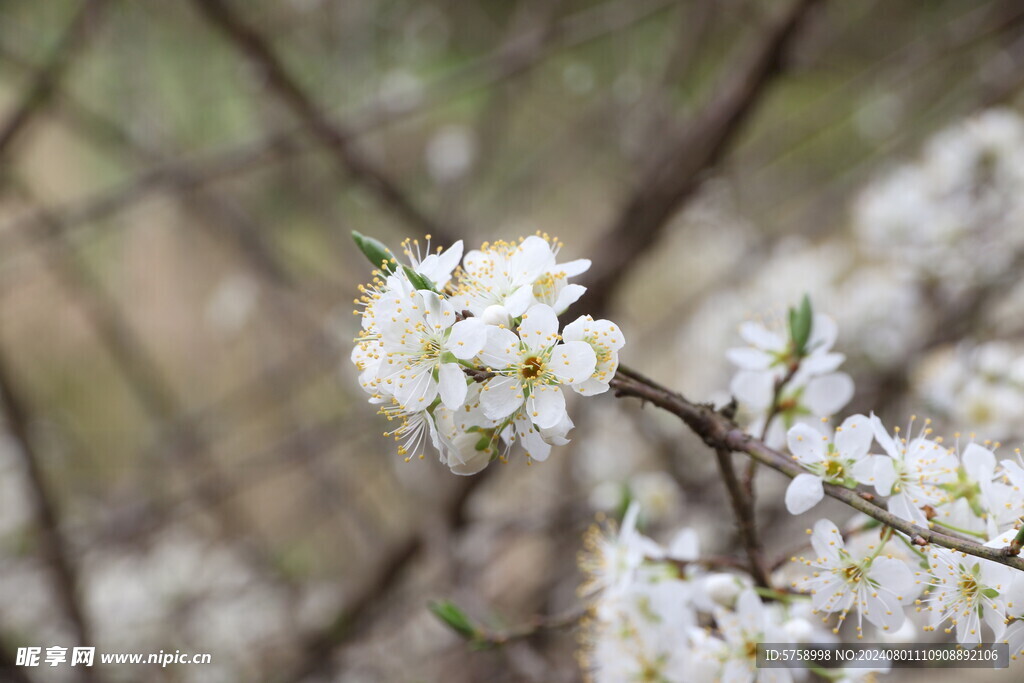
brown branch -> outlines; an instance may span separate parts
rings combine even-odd
[[[15,108],[6,118],[0,128],[0,161],[9,152],[14,142],[27,128],[32,119],[45,108],[60,81],[73,61],[74,54],[82,47],[99,10],[104,4],[105,0],[85,0],[72,19],[68,27],[57,43],[46,63],[28,86]]]
[[[754,109],[784,70],[784,58],[811,8],[823,0],[795,0],[782,17],[764,31],[753,48],[739,58],[717,93],[686,126],[681,136],[667,143],[660,137],[653,162],[645,168],[634,190],[601,241],[606,246],[583,282],[588,286],[587,307],[592,312],[606,311],[619,280],[633,262],[656,243],[669,219],[699,187],[707,172],[716,166]]]
[[[330,121],[292,75],[274,50],[258,32],[238,17],[225,0],[193,0],[195,4],[212,24],[222,31],[249,60],[256,66],[274,95],[283,102],[333,156],[343,170],[351,177],[362,184],[380,200],[381,204],[411,226],[432,235],[440,241],[449,244],[453,242],[456,232],[428,215],[413,202],[391,177],[355,147],[353,133],[340,125]]]
[[[733,511],[741,541],[749,561],[751,575],[759,586],[771,589],[771,582],[765,567],[762,548],[757,535],[755,518],[751,503],[752,499],[746,495],[736,474],[732,460],[731,452],[723,447],[714,448],[720,473],[725,484]]]
[[[651,403],[677,416],[712,448],[745,453],[763,464],[792,478],[805,472],[790,456],[773,449],[740,429],[736,424],[709,405],[692,403],[679,394],[667,389],[631,370],[620,366],[616,377],[610,382],[617,396],[632,396]],[[898,517],[868,499],[860,492],[825,482],[824,489],[826,494],[906,535],[912,539],[919,537],[923,541],[1019,569],[1024,571],[1024,559],[1010,555],[1007,548],[991,548],[970,540],[913,524]]]
[[[79,594],[80,584],[70,549],[61,532],[58,512],[40,462],[41,458],[34,445],[30,432],[30,410],[26,401],[14,384],[9,362],[5,355],[0,352],[0,401],[7,428],[17,443],[30,487],[30,496],[39,530],[41,551],[44,559],[53,571],[55,594],[72,625],[77,645],[88,645],[92,643],[91,630]]]

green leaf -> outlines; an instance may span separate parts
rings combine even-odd
[[[981,591],[984,596],[993,599],[999,596],[999,591],[993,588],[986,588]]]
[[[469,618],[460,608],[450,601],[440,601],[438,602],[431,602],[428,606],[431,612],[440,620],[457,633],[467,639],[475,639],[477,635],[477,630]]]
[[[809,297],[805,293],[799,309],[789,308],[789,319],[790,335],[795,355],[804,356],[807,351],[806,347],[811,334],[813,319],[813,313]]]
[[[391,272],[396,261],[388,248],[382,243],[374,238],[363,235],[357,231],[352,230],[352,236],[357,246],[368,259],[375,268],[381,268],[386,272]]]
[[[411,284],[418,290],[425,290],[435,292],[437,291],[435,286],[430,280],[430,279],[418,273],[408,266],[404,265],[402,267]]]

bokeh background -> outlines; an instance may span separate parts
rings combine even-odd
[[[723,356],[743,319],[783,312],[805,292],[841,325],[838,345],[859,388],[850,410],[875,410],[891,421],[926,412],[940,428],[971,430],[1014,447],[1024,436],[1024,293],[1016,278],[1024,259],[1024,126],[1017,110],[1024,81],[1024,5],[1015,0],[536,0],[498,1],[314,0],[11,0],[0,4],[0,482],[0,678],[12,681],[576,681],[577,633],[550,631],[496,650],[472,652],[428,613],[429,600],[450,599],[498,630],[575,608],[580,538],[598,511],[614,515],[626,495],[644,502],[649,533],[662,538],[683,523],[697,528],[709,553],[737,552],[723,492],[707,450],[672,419],[608,395],[573,406],[574,442],[532,468],[520,460],[460,479],[432,460],[402,463],[349,365],[355,289],[370,273],[348,236],[353,228],[395,246],[406,236],[466,244],[545,231],[564,239],[563,257],[594,260],[578,310],[614,318],[628,337],[622,361],[701,401],[727,399],[732,370]],[[214,664],[202,666],[19,669],[12,665],[16,647],[78,643],[109,652],[210,652]],[[780,510],[784,479],[769,472],[758,481],[766,544],[784,551],[807,523]]]

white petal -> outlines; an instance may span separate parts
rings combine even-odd
[[[881,586],[890,590],[896,596],[902,599],[903,604],[908,604],[919,595],[925,585],[918,582],[914,575],[914,570],[903,561],[895,558],[879,557],[874,560],[870,570],[869,577],[878,582]]]
[[[741,593],[737,599],[735,610],[738,616],[747,623],[752,622],[755,624],[760,620],[763,610],[763,604],[760,598],[754,590],[750,589],[746,589]]]
[[[532,394],[527,400],[527,408],[528,415],[534,424],[543,429],[551,428],[558,424],[566,414],[564,395],[559,387],[548,385],[534,386]]]
[[[888,510],[899,518],[912,522],[920,526],[927,528],[927,518],[921,509],[916,506],[910,496],[904,492],[900,492],[888,500]]]
[[[697,532],[691,528],[684,528],[678,532],[670,543],[667,554],[668,557],[681,562],[691,562],[699,559],[699,538]]]
[[[800,367],[800,372],[805,375],[817,375],[826,374],[835,371],[845,361],[845,357],[842,353],[831,353],[813,354],[802,361]]]
[[[845,545],[843,538],[836,525],[830,519],[822,519],[815,523],[811,537],[811,543],[818,558],[826,562],[839,563],[839,550],[844,549]]]
[[[549,457],[551,449],[551,445],[544,439],[539,427],[535,426],[528,419],[517,417],[515,424],[517,437],[520,441],[520,445],[529,457],[539,462],[543,462]]]
[[[509,277],[518,284],[532,284],[540,275],[550,270],[555,265],[555,257],[548,242],[538,236],[529,236],[514,251],[509,260]]]
[[[468,458],[461,462],[454,460],[449,461],[450,471],[454,474],[462,476],[469,476],[478,473],[487,467],[491,460],[490,449],[476,451]]]
[[[829,316],[821,314],[814,314],[813,319],[812,328],[810,337],[808,341],[808,348],[812,351],[824,352],[829,350],[835,343],[837,336],[837,325]]]
[[[558,326],[557,316],[552,308],[545,304],[536,304],[523,314],[523,318],[519,328],[519,335],[528,348],[535,349],[545,348],[557,342]]]
[[[877,493],[882,496],[891,496],[893,486],[897,480],[894,462],[890,457],[881,455],[865,457],[854,469],[854,475],[858,482],[868,485],[873,485]],[[862,477],[860,468],[862,462],[869,470],[866,476]]]
[[[451,278],[451,274],[463,256],[463,240],[458,240],[447,249],[439,254],[431,254],[426,257],[415,270],[426,276],[440,288],[444,286]]]
[[[579,341],[570,341],[556,346],[552,351],[546,368],[557,377],[561,383],[574,384],[586,381],[594,372],[596,364],[596,356],[593,348],[588,343]]]
[[[881,589],[875,590],[869,586],[864,586],[863,604],[861,608],[865,618],[877,627],[887,632],[894,631],[901,627],[905,620],[905,613],[903,607],[893,594]]]
[[[561,313],[568,309],[572,304],[579,300],[582,295],[586,292],[586,287],[578,284],[567,284],[559,292],[553,307],[556,313]]]
[[[427,409],[437,395],[437,382],[433,379],[431,367],[423,366],[410,370],[403,370],[391,376],[395,384],[394,395],[404,409],[411,411],[419,411]],[[404,374],[404,378],[399,376]]]
[[[486,326],[486,340],[480,355],[480,359],[485,368],[502,369],[520,361],[520,338],[510,330],[493,326]]]
[[[733,378],[730,385],[730,391],[737,400],[754,410],[765,409],[770,405],[774,394],[774,377],[773,373],[761,371],[749,371],[745,370],[737,373]]]
[[[565,341],[585,341],[588,334],[589,325],[593,322],[589,316],[585,315],[581,315],[575,320],[564,326],[561,337]]]
[[[745,370],[767,370],[773,362],[772,356],[758,349],[749,347],[728,349],[725,353],[728,360],[738,367]]]
[[[491,420],[498,420],[509,416],[521,406],[524,400],[522,386],[516,378],[510,377],[497,377],[489,380],[485,383],[480,395],[480,404],[485,416]]]
[[[790,429],[787,434],[787,440],[790,451],[803,464],[808,465],[820,462],[825,459],[827,450],[827,438],[814,428],[804,424],[797,424]]]
[[[474,317],[463,320],[453,325],[448,339],[445,346],[457,359],[470,359],[480,353],[487,341],[487,326],[483,320]]]
[[[833,373],[833,374],[817,377],[809,381],[803,396],[803,404],[815,416],[824,417],[833,415],[849,402],[854,393],[854,384],[851,378],[845,373]]]
[[[552,270],[567,277],[573,277],[587,271],[591,266],[591,261],[588,259],[578,259],[559,264]]]
[[[439,377],[438,383],[440,396],[444,405],[453,411],[459,408],[464,404],[467,393],[467,377],[458,364],[452,363],[442,363],[438,371]]]
[[[512,317],[518,317],[524,313],[535,301],[533,294],[533,288],[532,284],[527,284],[520,287],[504,298],[502,304]]]
[[[872,413],[870,418],[875,439],[882,447],[890,457],[902,461],[901,452],[897,445],[878,417]]]
[[[601,394],[606,392],[611,388],[607,382],[615,375],[611,372],[605,382],[593,377],[581,383],[577,383],[572,385],[573,390],[584,396],[592,396]]]
[[[848,417],[836,431],[835,444],[839,453],[848,458],[859,459],[868,454],[873,438],[871,423],[868,417],[860,414]]]
[[[785,496],[786,509],[792,514],[800,514],[809,510],[822,500],[824,493],[821,478],[808,473],[802,473],[792,480],[787,489]]]
[[[424,319],[427,325],[432,331],[437,332],[443,331],[452,325],[455,321],[455,313],[451,304],[433,292],[422,290],[419,292],[424,308]]]
[[[761,324],[750,321],[740,324],[739,332],[742,339],[753,346],[768,351],[782,351],[787,343],[777,334],[769,330]]]
[[[995,468],[996,460],[994,453],[990,450],[983,447],[976,443],[971,443],[966,448],[962,454],[962,463],[964,468],[972,478],[979,480],[988,477],[990,478]]]

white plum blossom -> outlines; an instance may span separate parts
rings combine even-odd
[[[481,407],[488,418],[498,420],[508,417],[525,404],[527,417],[539,428],[553,428],[566,417],[565,399],[560,385],[571,386],[584,381],[593,374],[596,361],[594,349],[588,343],[581,341],[560,342],[557,316],[552,308],[544,304],[536,304],[523,314],[517,334],[505,328],[491,326],[487,328],[487,339],[480,356],[482,363],[497,376],[485,382],[481,396]]]
[[[1001,597],[1003,592],[1010,590],[1014,577],[1014,570],[1004,565],[970,556],[961,552],[933,546],[928,553],[931,581],[931,586],[925,601],[925,609],[929,614],[929,629],[933,630],[949,622],[946,633],[954,631],[959,644],[976,644],[982,642],[982,621],[991,629],[994,640],[1002,640],[1006,627],[1006,604]]]
[[[715,610],[715,619],[722,636],[722,644],[717,653],[723,664],[717,680],[739,683],[751,681],[781,683],[792,681],[792,675],[787,668],[772,669],[756,667],[757,644],[765,642],[787,642],[788,638],[783,628],[778,608],[765,605],[753,589],[747,589],[740,593],[736,601],[735,609],[731,611],[720,608]]]
[[[587,582],[581,590],[582,595],[601,593],[606,597],[625,592],[636,581],[639,571],[647,558],[660,558],[665,552],[658,544],[638,531],[637,524],[641,509],[635,501],[628,507],[618,530],[592,526],[584,539],[585,554],[580,558],[581,567],[588,577]]]
[[[811,319],[810,333],[802,354],[798,354],[793,341],[784,334],[757,322],[747,321],[740,326],[740,336],[751,346],[729,349],[726,356],[739,369],[730,385],[730,392],[752,417],[748,430],[758,435],[765,431],[765,441],[775,448],[785,443],[785,431],[797,423],[814,424],[819,418],[832,416],[846,405],[853,396],[854,388],[852,379],[846,373],[836,371],[846,358],[843,354],[831,350],[837,337],[837,326],[830,317],[815,313]],[[769,417],[773,418],[766,431],[765,424]]]
[[[405,240],[402,244],[403,252],[409,260],[411,268],[417,273],[425,277],[440,291],[446,287],[450,281],[453,273],[458,266],[463,254],[463,240],[458,240],[447,249],[438,248],[432,252],[430,246],[430,235],[425,237],[427,242],[422,252],[418,240]]]
[[[589,316],[582,316],[565,326],[562,335],[565,342],[578,341],[590,344],[595,353],[596,361],[594,372],[588,378],[573,384],[573,389],[579,393],[586,396],[599,394],[607,391],[611,380],[618,368],[618,351],[625,345],[625,337],[614,322],[606,320],[594,320]]]
[[[388,320],[381,323],[381,338],[383,358],[377,370],[382,389],[392,394],[404,409],[413,410],[428,408],[439,394],[444,405],[453,410],[464,404],[468,380],[458,361],[471,359],[482,350],[487,338],[486,327],[482,321],[472,318],[458,321],[452,305],[434,292],[418,291],[410,295],[410,301],[395,313],[396,321]]]
[[[854,553],[848,550],[842,535],[834,523],[824,518],[815,524],[810,542],[817,557],[800,559],[814,573],[793,582],[793,588],[810,593],[815,612],[838,613],[841,624],[851,609],[856,609],[858,616],[857,631],[862,631],[863,618],[885,632],[898,630],[903,624],[905,618],[904,607],[916,598],[923,587],[912,569],[902,560],[884,553],[885,539],[880,539],[865,549],[866,553]]]
[[[927,506],[936,506],[949,501],[948,491],[944,487],[956,481],[959,461],[954,452],[927,437],[930,432],[927,420],[921,434],[908,442],[897,427],[895,435],[890,435],[878,417],[872,414],[871,423],[875,439],[885,452],[885,456],[872,456],[873,485],[879,495],[888,496],[888,509],[898,517],[927,528],[928,520],[923,508]]]
[[[806,425],[799,424],[790,429],[787,435],[790,453],[807,472],[797,475],[787,489],[785,500],[787,508],[791,514],[799,514],[813,508],[824,496],[823,482],[850,487],[867,482],[871,476],[869,463],[866,459],[873,439],[870,420],[864,415],[854,415],[847,418],[835,431],[834,438]]]
[[[559,314],[580,298],[586,288],[576,284],[568,284],[567,279],[589,270],[590,260],[583,259],[557,264],[556,257],[561,245],[535,235],[516,243],[500,241],[484,244],[480,249],[466,253],[459,279],[459,285],[453,298],[460,310],[465,309],[480,317],[489,306],[500,306],[513,318],[520,316],[534,303],[546,303]]]

